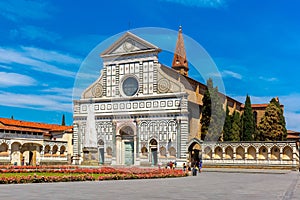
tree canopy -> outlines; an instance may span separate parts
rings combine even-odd
[[[281,141],[286,139],[287,133],[285,119],[283,114],[283,110],[280,105],[279,101],[277,99],[273,98],[268,105],[266,109],[265,113],[260,122],[258,126],[258,133],[261,141]]]

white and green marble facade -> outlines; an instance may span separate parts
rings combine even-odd
[[[127,33],[104,52],[101,55],[104,67],[99,78],[89,87],[84,91],[80,100],[74,101],[74,164],[79,164],[82,162],[85,132],[86,128],[87,111],[90,104],[94,106],[95,122],[95,127],[97,134],[99,154],[99,163],[103,164],[122,165],[154,165],[172,160],[186,160],[186,146],[188,138],[188,121],[187,94],[182,84],[170,77],[161,70],[161,65],[158,61],[159,48],[130,33]]]

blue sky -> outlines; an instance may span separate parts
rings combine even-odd
[[[66,0],[62,1],[54,0],[1,0],[0,5],[0,117],[9,117],[13,115],[15,119],[53,123],[61,123],[62,114],[66,115],[67,124],[72,124],[72,92],[76,74],[80,67],[81,63],[91,50],[104,40],[125,30],[143,27],[160,27],[178,31],[178,26],[182,24],[184,33],[202,45],[213,59],[223,77],[227,95],[244,103],[247,93],[251,96],[252,103],[268,103],[272,97],[278,96],[281,103],[285,105],[285,115],[288,129],[300,131],[300,81],[298,77],[300,73],[299,61],[300,57],[300,14],[298,10],[300,2],[296,0],[285,1],[279,0],[169,0],[135,1],[131,0],[123,1],[98,1],[94,0],[76,1]],[[166,58],[162,58],[166,65],[170,65]]]

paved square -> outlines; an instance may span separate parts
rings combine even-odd
[[[296,172],[278,173],[258,173],[216,172],[204,172],[196,176],[180,178],[142,180],[107,181],[60,183],[29,184],[11,185],[0,185],[0,198],[9,200],[20,199],[26,200],[43,199],[131,199],[186,199],[258,199],[299,199],[300,195],[300,183],[299,179],[300,173]]]

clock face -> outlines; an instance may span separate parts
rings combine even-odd
[[[123,81],[122,88],[123,91],[126,96],[134,96],[138,91],[139,86],[138,81],[135,77],[131,77],[131,76],[127,78]]]
[[[130,39],[128,39],[128,41],[127,39],[123,45],[124,50],[128,52],[133,50],[134,46],[134,41]]]

